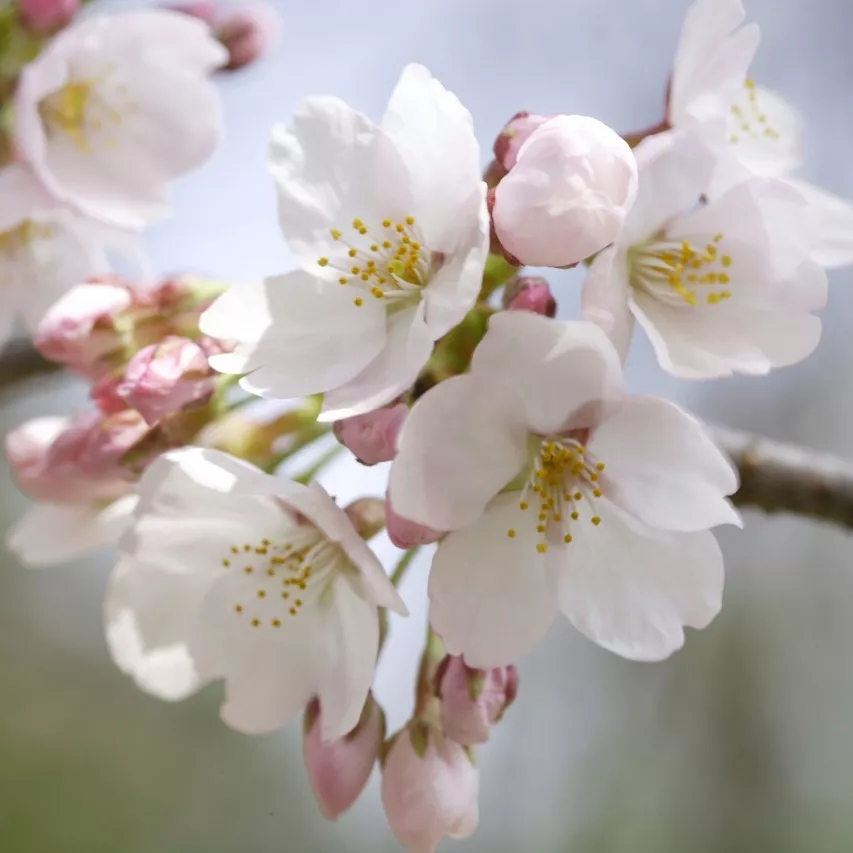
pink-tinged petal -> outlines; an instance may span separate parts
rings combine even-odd
[[[187,642],[209,584],[209,579],[193,574],[166,572],[125,559],[118,564],[111,577],[105,600],[105,628],[107,643],[114,661],[123,672],[132,677],[141,689],[162,699],[173,701],[184,699],[203,686],[187,648]]]
[[[313,277],[306,272],[296,271],[244,288],[232,288],[224,294],[201,316],[200,329],[214,338],[240,340],[235,352],[210,357],[211,366],[219,371],[250,374],[240,381],[243,387],[259,396],[289,398],[331,390],[353,379],[380,354],[386,342],[386,321],[384,308],[377,299],[365,299],[361,305],[355,305],[352,290],[336,283]]]
[[[700,629],[708,625],[721,609],[724,577],[722,556],[713,534],[707,531],[684,533],[654,531],[627,516],[605,499],[596,504],[602,522],[596,527],[584,527],[566,550],[565,564],[559,583],[559,607],[577,629],[598,645],[628,659],[649,661],[665,659],[684,644],[684,626]]]
[[[735,469],[704,431],[699,423],[672,403],[652,397],[626,397],[618,411],[594,430],[587,445],[598,461],[606,465],[602,478],[602,488],[607,498],[651,527],[686,532],[701,530],[725,523],[740,524],[739,516],[725,497],[737,491],[738,479]]]
[[[545,633],[557,613],[556,577],[547,559],[537,551],[536,518],[519,510],[517,492],[498,497],[481,517],[469,526],[448,534],[435,552],[429,581],[430,621],[450,654],[463,655],[468,664],[483,669],[515,663],[535,646]]]
[[[382,341],[382,350],[358,374],[328,390],[324,396],[323,407],[318,420],[328,422],[351,417],[371,411],[398,397],[413,384],[433,350],[433,338],[424,321],[424,303],[420,302],[416,307],[391,315],[387,322],[386,336]],[[353,358],[349,355],[342,358]]]
[[[543,116],[523,111],[516,114],[505,126],[497,137],[493,147],[495,158],[506,173],[516,165],[519,151],[523,145],[535,130],[554,116]]]
[[[482,187],[479,146],[475,137],[471,115],[454,94],[446,89],[422,65],[410,64],[405,67],[389,101],[381,126],[383,136],[397,153],[413,207],[409,214],[417,217],[424,243],[433,251],[448,254],[456,253],[461,241],[468,241],[467,235],[459,233],[459,212],[470,211],[472,199],[484,210],[485,199]],[[461,221],[471,218],[465,212]]]
[[[467,526],[479,517],[491,499],[521,472],[527,459],[527,429],[516,401],[498,385],[479,382],[471,376],[461,376],[444,381],[429,391],[414,406],[401,433],[397,456],[391,468],[389,487],[397,514],[437,530],[452,530]]]
[[[503,248],[526,265],[563,267],[575,264],[605,248],[617,239],[637,192],[637,165],[630,146],[612,130],[597,120],[581,116],[557,116],[536,129],[521,148],[516,165],[495,189],[493,219],[496,234]]]
[[[391,214],[372,210],[372,185],[378,133],[374,123],[338,99],[330,97],[314,97],[304,101],[297,108],[291,127],[279,125],[273,128],[268,163],[278,188],[279,221],[291,250],[306,265],[315,265],[319,258],[328,255],[331,229],[348,229],[355,218],[368,221]]]
[[[478,378],[497,377],[515,399],[519,418],[523,418],[529,431],[545,435],[566,429],[590,426],[589,416],[594,421],[600,403],[605,404],[622,398],[622,373],[619,355],[604,331],[591,323],[559,321],[525,312],[504,312],[491,317],[488,332],[475,352],[472,362],[472,374]]]
[[[443,537],[444,533],[403,517],[397,514],[389,497],[386,503],[386,527],[389,539],[398,548],[405,549],[434,543]]]
[[[815,220],[818,239],[811,256],[813,260],[825,268],[832,269],[853,264],[853,203],[814,185],[800,181],[789,181],[805,199],[808,205],[810,216]]]
[[[599,254],[590,266],[584,282],[581,297],[581,305],[584,318],[600,327],[607,335],[613,344],[622,362],[626,361],[634,329],[634,320],[629,307],[630,290],[627,256],[615,246]]]
[[[397,438],[404,422],[408,415],[408,408],[403,402],[383,407],[367,413],[337,421],[334,425],[334,432],[339,442],[349,449],[360,463],[367,465],[372,465],[392,460],[396,454]]]
[[[619,243],[626,246],[643,241],[655,234],[670,220],[695,208],[703,194],[708,190],[716,165],[714,153],[696,136],[684,132],[671,131],[646,138],[634,151],[637,160],[639,175],[637,199],[627,219],[624,232]]]

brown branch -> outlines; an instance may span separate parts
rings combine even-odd
[[[50,374],[60,370],[60,365],[46,360],[26,341],[14,340],[7,344],[0,357],[0,393],[24,381],[39,376]]]
[[[809,449],[722,427],[713,426],[708,428],[713,439],[733,460],[740,473],[741,487],[732,500],[739,506],[759,508],[772,513],[781,512],[805,516],[853,528],[853,463],[830,454],[816,452]]]

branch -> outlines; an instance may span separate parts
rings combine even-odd
[[[741,480],[740,490],[731,498],[736,505],[759,508],[771,513],[782,512],[810,517],[853,529],[853,463],[835,456],[718,426],[708,426],[711,436],[721,449],[729,455],[738,469]]]
[[[60,369],[60,365],[46,360],[26,341],[14,340],[7,344],[0,357],[0,392],[31,378],[56,372]]]

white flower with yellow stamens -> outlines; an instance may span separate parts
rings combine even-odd
[[[481,179],[478,146],[468,111],[420,65],[405,68],[379,126],[334,97],[310,98],[299,107],[292,127],[278,127],[273,132],[270,166],[278,185],[280,219],[284,234],[302,269],[249,287],[232,288],[201,318],[204,332],[239,342],[234,352],[212,358],[211,364],[221,372],[247,374],[240,384],[260,396],[285,398],[324,392],[323,420],[336,420],[370,411],[392,400],[413,383],[432,351],[433,343],[461,321],[477,300],[490,238],[485,185]]]
[[[811,353],[820,339],[821,321],[811,313],[826,304],[827,275],[811,257],[818,239],[807,200],[788,183],[770,179],[751,178],[706,204],[699,204],[716,167],[713,155],[696,137],[671,132],[645,140],[635,151],[640,169],[639,196],[618,242],[597,257],[588,273],[582,296],[584,315],[606,330],[624,359],[636,320],[651,338],[660,365],[672,374],[687,378],[714,378],[735,374],[766,374],[770,369],[795,363]]]
[[[816,186],[791,178],[802,164],[802,123],[796,111],[779,95],[757,84],[747,73],[759,43],[759,31],[756,24],[743,25],[746,15],[742,0],[696,0],[687,12],[675,60],[669,94],[667,120],[673,128],[697,135],[715,154],[717,161],[713,179],[705,189],[711,198],[718,197],[737,184],[754,176],[785,179],[805,197],[817,236],[811,255],[813,260],[828,269],[853,264],[853,204]]]
[[[328,740],[344,736],[357,724],[372,680],[378,648],[378,606],[406,614],[406,609],[378,560],[344,513],[318,484],[304,486],[269,475],[222,452],[188,448],[166,454],[149,467],[139,483],[140,500],[133,525],[120,544],[124,556],[113,577],[106,603],[106,634],[115,661],[146,690],[165,699],[182,698],[211,680],[224,679],[226,696],[221,715],[230,726],[249,733],[272,731],[302,711],[315,696],[323,707],[323,737]]]
[[[206,161],[221,135],[219,98],[208,74],[227,61],[227,53],[202,22],[176,12],[149,10],[85,19],[60,33],[37,58],[22,70],[16,90],[14,131],[16,149],[47,189],[58,199],[105,223],[138,228],[171,212],[166,193],[168,182]]]
[[[604,333],[591,323],[564,323],[525,312],[508,312],[492,317],[489,330],[475,353],[470,374],[442,382],[417,401],[403,427],[389,485],[397,513],[448,533],[436,550],[430,578],[431,622],[451,654],[462,654],[469,665],[482,668],[511,664],[536,644],[560,609],[590,639],[623,656],[638,659],[662,659],[683,644],[683,626],[705,627],[720,609],[723,580],[722,556],[709,527],[740,520],[725,497],[737,488],[735,471],[695,421],[669,402],[645,397],[622,397],[620,359]]]

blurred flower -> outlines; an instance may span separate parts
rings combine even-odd
[[[716,166],[713,178],[706,190],[710,197],[717,198],[751,176],[788,178],[800,167],[803,157],[802,121],[795,110],[779,95],[756,84],[747,73],[760,41],[757,24],[742,25],[746,16],[741,0],[696,0],[687,12],[675,61],[668,105],[668,119],[671,126],[698,136],[716,155]],[[806,200],[818,236],[810,256],[827,269],[853,264],[853,203],[805,182],[791,180],[792,184]]]
[[[229,58],[226,70],[237,70],[250,64],[268,52],[280,36],[280,20],[272,7],[267,5],[257,5],[245,8],[223,17],[214,24],[214,31],[216,36],[228,52]]]
[[[383,767],[382,786],[382,801],[391,830],[410,853],[433,853],[443,837],[466,838],[474,832],[478,824],[479,773],[466,749],[442,734],[440,730],[416,720],[397,734],[392,742]]]
[[[280,217],[285,237],[304,268],[250,287],[232,288],[202,317],[201,329],[214,337],[239,340],[236,351],[210,360],[216,370],[244,375],[239,384],[259,396],[286,398],[324,392],[322,420],[333,421],[372,411],[396,398],[413,383],[438,339],[459,323],[477,301],[488,245],[488,221],[477,145],[468,111],[421,66],[410,65],[403,71],[380,127],[334,98],[312,98],[298,108],[293,126],[274,129],[270,163],[278,184]]]
[[[21,20],[27,29],[38,34],[50,34],[66,26],[72,19],[80,8],[80,0],[18,0],[18,9]]]
[[[436,676],[437,694],[441,699],[441,721],[444,734],[459,744],[469,746],[488,742],[491,727],[500,721],[507,708],[515,701],[518,691],[518,674],[514,665],[483,670],[468,667],[461,657],[448,655],[441,664]]]
[[[683,625],[704,628],[721,608],[723,561],[710,527],[740,520],[725,496],[737,490],[736,472],[696,422],[671,403],[649,397],[623,397],[619,357],[602,331],[590,323],[560,323],[525,311],[494,314],[488,332],[474,355],[470,374],[447,380],[426,393],[411,410],[391,472],[390,487],[398,511],[427,525],[451,530],[436,549],[429,582],[431,624],[451,654],[462,655],[470,665],[485,669],[514,663],[539,640],[560,609],[591,640],[625,657],[652,660],[666,657],[684,643]]]
[[[361,463],[371,465],[392,460],[395,454],[397,437],[408,413],[408,407],[404,404],[399,403],[383,407],[374,411],[335,422],[334,432],[339,441],[350,450]]]
[[[693,137],[673,132],[646,140],[635,150],[640,167],[639,197],[618,243],[594,260],[583,288],[584,316],[603,326],[624,358],[636,320],[651,338],[660,366],[683,378],[716,378],[736,373],[759,374],[802,360],[813,351],[820,339],[821,323],[811,312],[824,306],[827,295],[827,275],[810,257],[817,240],[806,200],[787,183],[766,179],[751,179],[695,210],[714,170],[714,157]]]
[[[165,192],[169,181],[203,163],[215,148],[220,132],[219,98],[207,75],[226,60],[226,53],[203,24],[186,16],[159,9],[88,18],[64,30],[20,74],[15,103],[15,146],[46,188],[60,200],[107,224],[138,228],[171,212]]]
[[[518,152],[516,164],[494,190],[493,219],[496,235],[503,249],[522,264],[536,266],[569,267],[593,255],[616,239],[635,198],[637,186],[637,169],[633,154],[626,142],[607,126],[592,118],[561,115],[545,121],[530,134]]]
[[[352,731],[343,737],[327,742],[322,739],[321,707],[315,699],[306,710],[303,743],[303,756],[312,791],[325,817],[330,820],[335,820],[352,806],[361,794],[367,784],[385,737],[385,717],[381,708],[375,701],[369,692],[358,724]]]
[[[202,405],[211,398],[215,389],[214,375],[208,364],[207,352],[200,344],[186,338],[170,336],[160,342],[141,349],[129,362],[115,390],[115,395],[140,414],[149,425],[155,425],[171,414],[185,408]]]
[[[121,541],[123,579],[108,602],[108,637],[115,660],[132,671],[141,687],[163,697],[175,692],[176,682],[187,690],[224,677],[226,695],[221,714],[226,723],[243,732],[260,733],[277,729],[318,696],[323,709],[321,733],[326,742],[346,735],[358,722],[373,676],[378,644],[377,606],[406,611],[377,558],[352,527],[346,515],[316,482],[307,487],[265,474],[247,463],[216,451],[186,448],[165,454],[147,469],[139,483],[140,502],[133,525]],[[180,669],[153,672],[147,662],[177,644],[187,653],[168,658]],[[173,608],[180,610],[171,622],[158,621]],[[192,663],[193,684],[187,683],[187,656]],[[145,679],[139,678],[139,666],[145,666]]]
[[[512,280],[505,286],[503,294],[503,302],[506,310],[524,310],[550,317],[555,317],[557,309],[556,301],[546,279],[533,276],[521,276]]]
[[[72,288],[49,309],[40,322],[34,340],[34,345],[44,357],[64,365],[93,380],[98,380],[120,363],[124,353],[124,339],[117,323],[118,317],[130,307],[132,299],[129,289],[116,281],[105,279],[101,281],[92,281]]]

